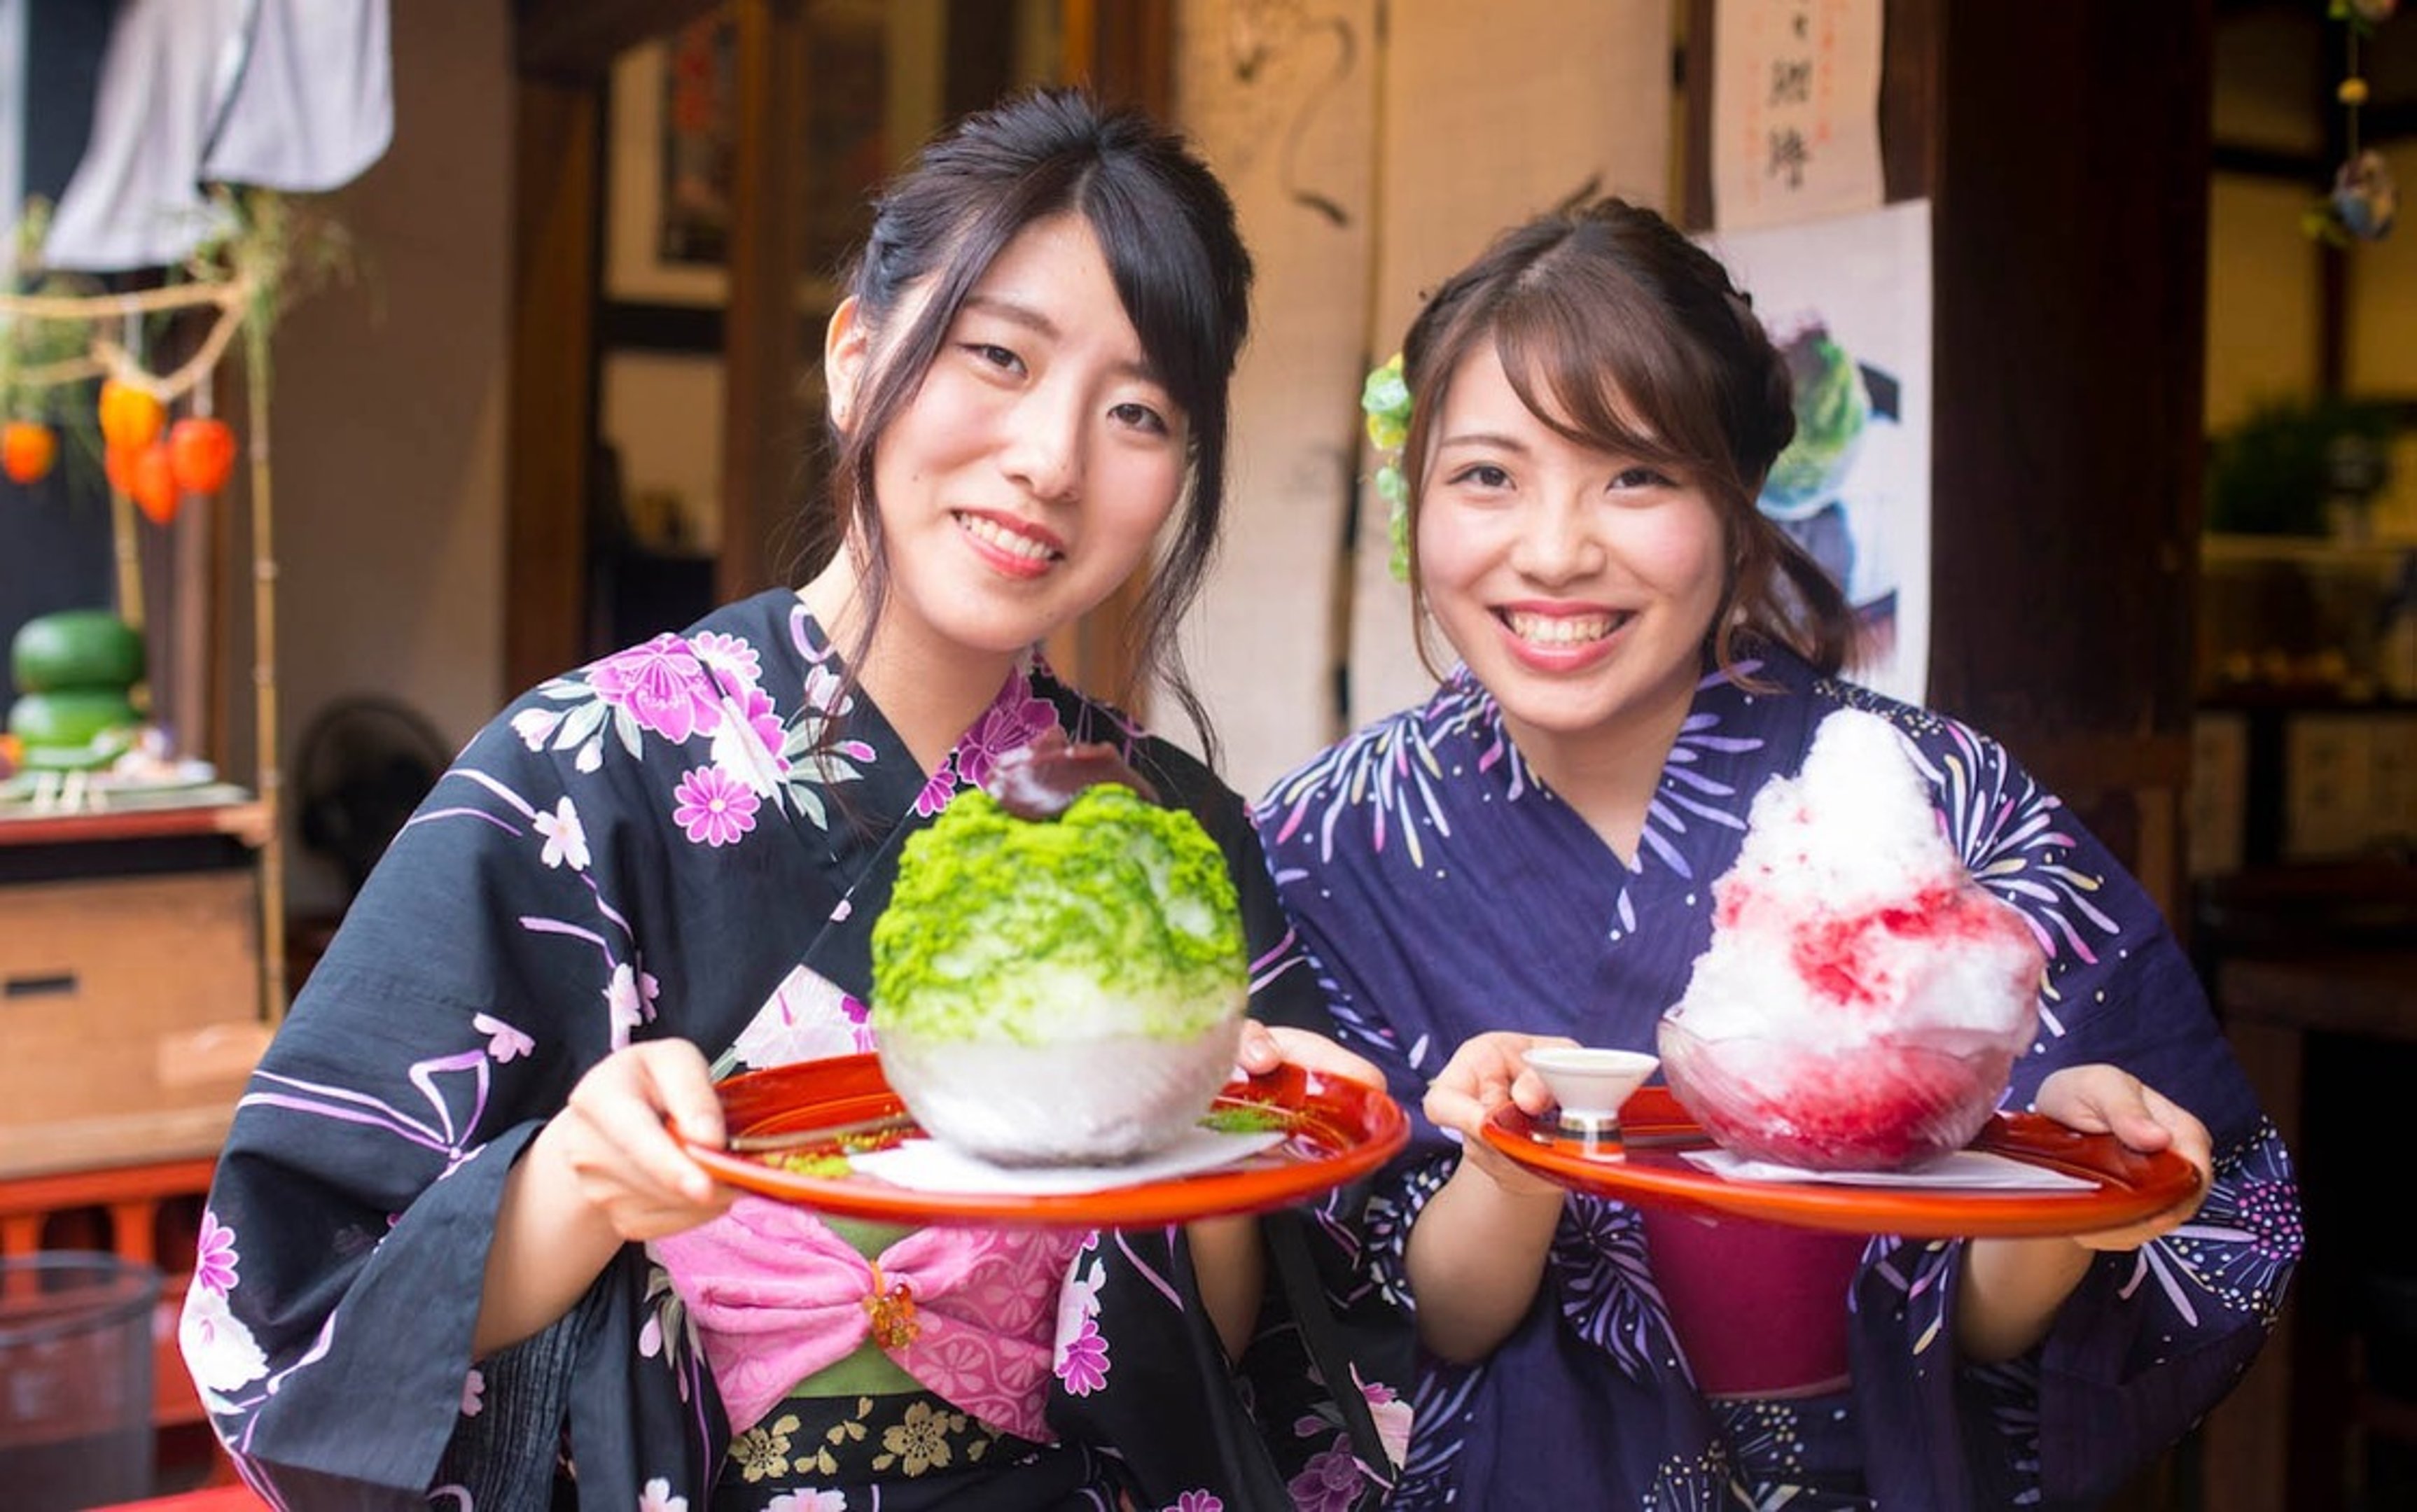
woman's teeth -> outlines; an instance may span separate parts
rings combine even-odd
[[[1619,622],[1618,617],[1606,614],[1574,616],[1533,614],[1513,612],[1504,614],[1505,621],[1513,633],[1523,641],[1541,645],[1566,645],[1585,643],[1600,640],[1609,635]]]
[[[1009,554],[1035,561],[1051,560],[1058,554],[1054,549],[1040,541],[1011,531],[989,519],[969,515],[958,515],[959,523],[965,531],[996,549]]]

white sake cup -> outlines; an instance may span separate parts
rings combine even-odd
[[[1576,1133],[1604,1134],[1617,1129],[1619,1108],[1659,1066],[1658,1057],[1649,1052],[1600,1048],[1557,1046],[1529,1049],[1525,1054],[1525,1064],[1542,1076],[1558,1102],[1563,1126]]]

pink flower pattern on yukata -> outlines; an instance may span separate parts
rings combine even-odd
[[[766,1504],[765,1512],[847,1512],[846,1499],[844,1493],[832,1490],[802,1490],[780,1494]]]
[[[1035,737],[1056,725],[1056,710],[1051,703],[1033,695],[1028,675],[1021,672],[1013,675],[1000,695],[961,740],[953,753],[959,778],[965,786],[980,787],[986,782],[999,757],[1030,744]]]
[[[1360,1378],[1357,1366],[1352,1365],[1351,1375],[1368,1407],[1381,1444],[1393,1467],[1406,1465],[1413,1416],[1411,1404],[1382,1383],[1366,1382]]]
[[[532,1036],[510,1024],[484,1013],[473,1016],[472,1028],[489,1036],[488,1054],[498,1064],[505,1064],[535,1051],[535,1040]]]
[[[706,667],[727,673],[730,679],[748,686],[758,684],[762,675],[760,656],[745,638],[723,632],[707,631],[691,638],[687,643],[692,653]]]
[[[524,710],[511,718],[510,727],[530,751],[540,750],[564,723],[567,710],[533,708]]]
[[[1057,1342],[1054,1370],[1068,1391],[1076,1396],[1087,1396],[1106,1385],[1110,1368],[1109,1348],[1098,1326],[1097,1317],[1101,1309],[1099,1293],[1105,1281],[1105,1263],[1095,1255],[1087,1268],[1078,1262],[1060,1288],[1058,1299]],[[1086,1252],[1096,1249],[1097,1233],[1086,1236],[1082,1247]]]
[[[689,841],[715,847],[735,843],[753,828],[761,800],[745,785],[716,767],[698,767],[684,775],[675,792],[674,821],[684,828]]]
[[[214,1213],[205,1208],[203,1214],[195,1248],[194,1269],[190,1284],[224,1295],[236,1285],[238,1256],[234,1231],[216,1220]]]
[[[920,817],[928,817],[942,811],[958,787],[954,753],[950,752],[930,777],[919,793],[913,807],[915,814]]]
[[[1294,1431],[1300,1439],[1312,1440],[1333,1434],[1330,1447],[1314,1455],[1302,1472],[1288,1484],[1300,1508],[1348,1507],[1365,1478],[1336,1404],[1320,1401],[1315,1412],[1297,1419]],[[1394,1470],[1406,1463],[1412,1421],[1412,1407],[1388,1385],[1361,1379],[1356,1365],[1352,1367],[1352,1381],[1368,1405],[1383,1449]]]
[[[1348,1512],[1362,1485],[1362,1476],[1345,1438],[1338,1437],[1336,1446],[1314,1455],[1302,1472],[1288,1481],[1288,1489],[1299,1512]]]
[[[668,1477],[655,1477],[646,1482],[641,1493],[638,1504],[638,1512],[687,1512],[689,1503],[686,1497],[674,1494]]]
[[[998,696],[927,780],[913,805],[917,816],[928,817],[940,811],[961,787],[980,787],[1002,754],[1029,744],[1036,735],[1056,724],[1056,706],[1032,693],[1028,673],[1021,671],[1011,675]]]
[[[1216,1494],[1205,1489],[1185,1490],[1176,1502],[1165,1508],[1163,1512],[1224,1512],[1224,1503]]]
[[[1372,1386],[1370,1398],[1372,1412],[1381,1443],[1395,1469],[1407,1465],[1408,1448],[1413,1426],[1413,1410],[1408,1402],[1388,1394],[1381,1401],[1375,1394],[1384,1388]]]
[[[590,667],[587,679],[591,688],[612,708],[627,711],[642,729],[652,731],[676,745],[699,733],[711,733],[721,723],[720,690],[690,644],[676,635],[664,633],[637,647],[606,658]]]
[[[653,1019],[661,989],[660,979],[628,962],[617,964],[604,992],[610,1016],[612,1043],[616,1050],[628,1046],[630,1031]]]
[[[1086,1317],[1077,1337],[1061,1344],[1055,1370],[1067,1390],[1074,1396],[1087,1396],[1105,1386],[1109,1370],[1108,1347],[1094,1319]]]
[[[557,869],[567,862],[574,871],[586,871],[591,858],[584,828],[571,799],[566,795],[560,799],[554,813],[539,813],[533,821],[536,831],[546,838],[540,859],[548,869]]]
[[[728,1055],[733,1066],[772,1066],[844,1054],[872,1052],[877,1049],[877,1039],[869,1023],[869,1009],[862,1001],[801,964],[793,968],[735,1041]]]
[[[786,775],[791,764],[783,753],[787,733],[769,694],[751,685],[741,687],[736,695],[740,719],[726,722],[714,738],[712,755],[717,767],[749,784],[752,789],[768,794],[774,781]]]

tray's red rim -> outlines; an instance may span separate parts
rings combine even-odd
[[[1280,1207],[1315,1196],[1374,1172],[1407,1143],[1408,1122],[1401,1108],[1381,1089],[1286,1066],[1266,1075],[1227,1083],[1219,1099],[1269,1105],[1305,1117],[1295,1137],[1306,1135],[1322,1148],[1317,1157],[1228,1169],[1081,1194],[1023,1195],[945,1193],[892,1187],[864,1176],[816,1176],[787,1171],[722,1149],[691,1144],[690,1155],[726,1184],[842,1217],[918,1223],[965,1222],[1090,1228],[1148,1227]],[[881,1074],[877,1056],[866,1052],[742,1073],[719,1083],[727,1136],[847,1125],[902,1114],[904,1105]]]
[[[1704,1172],[1678,1157],[1685,1150],[1712,1144],[1665,1085],[1640,1089],[1621,1110],[1621,1135],[1587,1156],[1581,1140],[1565,1136],[1506,1103],[1482,1127],[1486,1142],[1520,1165],[1578,1191],[1628,1202],[1677,1206],[1817,1229],[1922,1238],[2069,1235],[2121,1227],[2166,1210],[2187,1198],[2200,1184],[2197,1170],[2174,1151],[2135,1152],[2110,1135],[2082,1133],[2035,1112],[1997,1113],[1969,1146],[2097,1182],[2094,1191],[2022,1192],[1740,1181]],[[1622,1141],[1636,1142],[1641,1159],[1632,1161]]]

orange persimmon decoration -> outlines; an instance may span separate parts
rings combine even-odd
[[[0,471],[16,483],[29,485],[47,476],[56,458],[56,439],[48,426],[34,421],[11,420],[0,429]]]
[[[231,428],[219,419],[199,416],[178,419],[170,429],[167,446],[174,476],[178,487],[189,493],[216,495],[230,478],[236,454],[236,442]]]
[[[133,449],[147,446],[158,439],[164,426],[165,411],[160,400],[147,391],[113,378],[102,383],[98,404],[100,428],[108,446]]]
[[[166,526],[175,518],[181,500],[167,443],[157,442],[129,453],[126,465],[128,491],[143,513],[156,524]]]

